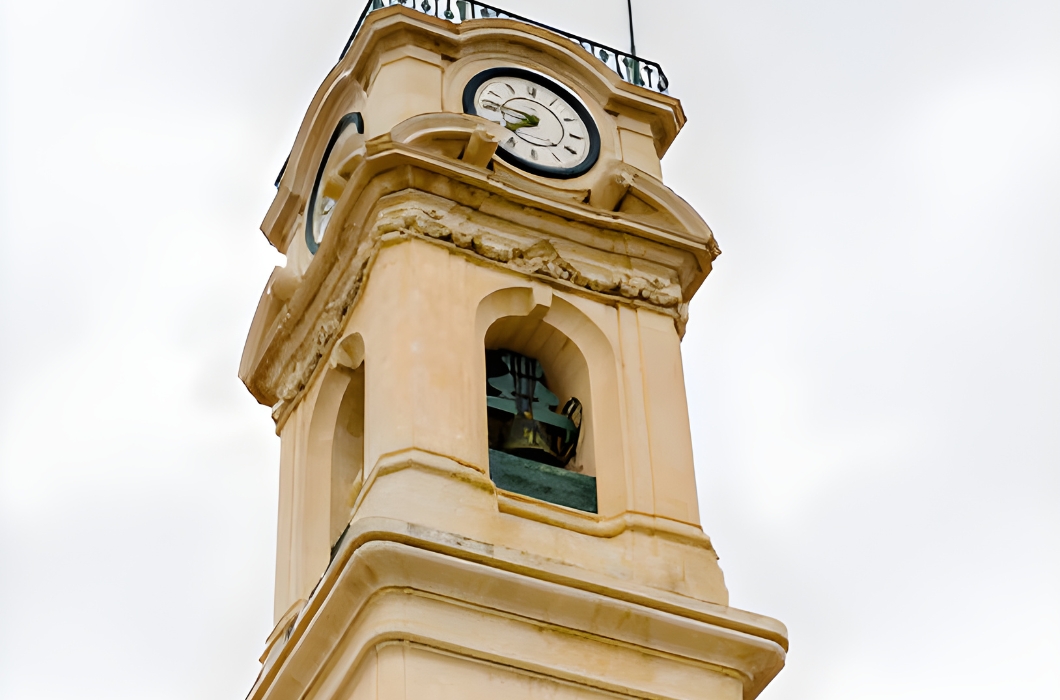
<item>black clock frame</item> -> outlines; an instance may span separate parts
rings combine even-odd
[[[584,161],[577,165],[569,168],[551,167],[528,161],[498,147],[497,154],[501,159],[510,164],[533,174],[545,177],[561,179],[570,179],[585,174],[595,165],[600,153],[600,137],[598,127],[585,106],[577,96],[555,81],[539,73],[522,68],[510,67],[497,67],[485,70],[474,76],[465,86],[463,94],[463,110],[468,114],[479,116],[475,103],[475,95],[482,84],[489,80],[499,77],[513,77],[531,81],[541,84],[566,101],[585,124],[589,139],[589,149]]]
[[[364,123],[360,112],[353,112],[345,115],[340,119],[331,136],[319,163],[318,169],[311,192],[306,212],[305,239],[310,253],[315,255],[319,247],[315,239],[313,229],[313,214],[319,188],[324,172],[332,151],[340,136],[352,123],[360,134],[364,134]]]

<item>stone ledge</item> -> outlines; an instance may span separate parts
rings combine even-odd
[[[632,599],[627,592],[593,586],[591,590],[547,575],[539,560],[525,560],[517,571],[496,567],[492,549],[464,548],[453,542],[443,548],[424,529],[396,523],[406,542],[393,541],[398,532],[370,531],[362,521],[325,574],[299,616],[283,648],[263,671],[248,697],[252,699],[303,697],[312,686],[316,698],[334,697],[363,660],[365,652],[386,641],[411,641],[461,656],[495,662],[598,689],[644,697],[673,698],[699,696],[703,684],[739,679],[745,700],[755,698],[785,664],[786,630],[777,621],[728,608],[652,593]],[[605,672],[594,660],[629,656],[658,669],[657,675],[638,673],[636,664],[609,663]],[[327,678],[331,693],[319,686]],[[473,552],[477,562],[465,557]]]

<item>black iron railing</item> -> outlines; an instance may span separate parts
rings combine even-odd
[[[401,5],[419,12],[457,23],[474,19],[499,18],[515,20],[543,28],[568,38],[599,59],[624,80],[635,85],[642,86],[664,94],[668,92],[668,80],[659,64],[547,25],[473,0],[369,0],[340,56],[340,61],[346,54],[369,13],[394,5]]]

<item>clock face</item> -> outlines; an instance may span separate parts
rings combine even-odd
[[[345,187],[347,173],[335,172],[338,163],[332,162],[347,154],[343,147],[353,133],[363,134],[363,122],[360,113],[351,113],[344,116],[339,122],[332,135],[321,159],[306,215],[306,241],[309,251],[315,254],[323,240],[334,208]]]
[[[513,68],[496,68],[481,72],[466,85],[463,98],[465,111],[499,123],[511,132],[498,146],[498,154],[503,160],[532,173],[548,177],[571,178],[587,172],[596,162],[600,148],[599,132],[587,109],[570,91],[549,79],[528,70]]]

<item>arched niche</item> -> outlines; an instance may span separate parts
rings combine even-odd
[[[331,367],[325,372],[314,408],[309,430],[307,457],[308,469],[320,495],[319,502],[326,518],[321,517],[319,537],[325,538],[329,550],[337,541],[350,520],[354,503],[364,480],[365,414],[365,381],[364,344],[359,334],[352,334],[337,344],[332,354]]]
[[[333,546],[349,522],[352,515],[353,507],[364,481],[365,411],[365,371],[363,361],[354,370],[344,369],[349,378],[336,418],[331,458],[331,498],[329,539]]]
[[[608,517],[626,510],[627,487],[617,370],[614,349],[607,337],[594,321],[573,303],[553,293],[549,286],[535,284],[498,290],[482,299],[476,314],[476,327],[483,351],[478,357],[476,385],[480,387],[482,424],[486,424],[485,383],[485,349],[508,349],[533,358],[540,363],[548,380],[548,386],[558,396],[561,405],[574,395],[583,403],[582,425],[577,452],[570,466],[576,471],[597,478],[598,515]]]

